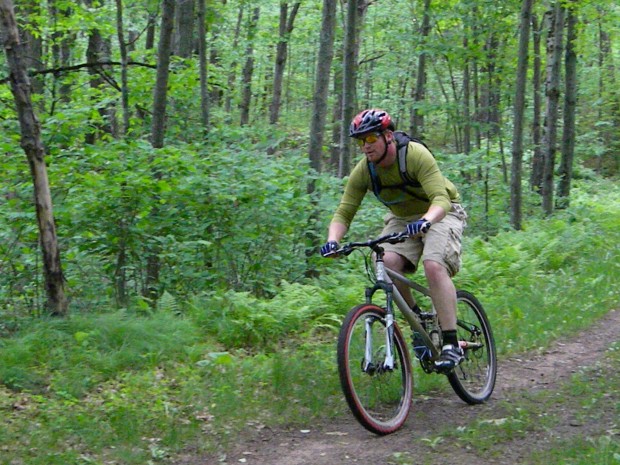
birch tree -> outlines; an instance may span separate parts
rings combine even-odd
[[[0,0],[0,17],[5,51],[10,72],[9,78],[21,129],[21,146],[27,156],[34,187],[34,197],[43,261],[43,267],[46,295],[46,310],[53,316],[65,316],[68,312],[68,303],[65,293],[65,283],[61,262],[50,189],[45,160],[45,151],[41,136],[41,125],[32,105],[31,86],[27,72],[23,54],[23,47],[20,41],[12,0]]]

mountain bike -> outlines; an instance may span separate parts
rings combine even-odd
[[[365,302],[352,308],[345,317],[339,333],[337,348],[337,362],[342,390],[353,415],[367,430],[379,435],[390,434],[399,429],[407,419],[413,398],[413,368],[405,336],[396,320],[393,303],[398,307],[411,331],[412,349],[424,372],[445,374],[455,393],[467,404],[479,404],[488,400],[494,389],[497,370],[496,348],[490,324],[482,305],[474,295],[464,290],[457,290],[457,337],[465,356],[464,361],[448,372],[443,372],[434,366],[442,348],[442,334],[436,311],[412,310],[394,285],[394,280],[404,283],[414,291],[430,298],[430,293],[427,288],[386,267],[383,262],[384,250],[380,244],[403,242],[410,236],[405,232],[386,235],[366,242],[351,242],[334,251],[333,255],[346,256],[359,249],[368,248],[374,252],[375,272],[373,277],[369,263],[369,253],[365,257],[366,267],[372,286],[366,288]],[[385,296],[385,306],[373,304],[373,296],[380,290]]]

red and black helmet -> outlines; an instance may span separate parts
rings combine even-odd
[[[387,129],[394,130],[395,126],[390,116],[386,111],[379,109],[367,109],[355,116],[350,125],[349,133],[350,137],[356,137],[371,132],[382,132]]]

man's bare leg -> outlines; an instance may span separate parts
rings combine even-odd
[[[424,268],[428,283],[433,303],[438,314],[439,322],[442,330],[456,330],[456,289],[445,267],[434,261],[428,260],[424,262]]]
[[[439,263],[429,260],[424,261],[424,267],[428,282],[432,300],[437,312],[440,325],[443,332],[443,345],[439,359],[435,361],[435,365],[439,370],[449,371],[464,360],[464,355],[462,349],[460,348],[456,329],[456,307],[457,303],[455,287],[445,267]]]

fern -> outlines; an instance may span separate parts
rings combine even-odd
[[[176,298],[168,292],[164,290],[164,292],[157,302],[157,306],[160,311],[171,314],[180,314],[180,306]]]

